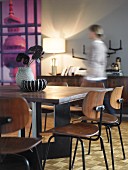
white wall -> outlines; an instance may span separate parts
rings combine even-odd
[[[86,67],[86,63],[81,60],[72,58],[71,52],[72,48],[74,48],[76,56],[85,57],[82,53],[82,47],[84,43],[87,50],[90,43],[88,39],[87,33],[88,33],[87,29],[89,25],[94,24],[98,24],[102,25],[105,31],[105,41],[107,45],[110,38],[112,41],[112,46],[116,48],[119,46],[119,40],[122,40],[123,47],[123,51],[119,51],[116,55],[112,55],[111,58],[108,58],[108,64],[115,62],[115,58],[119,55],[122,59],[122,68],[124,73],[128,75],[127,63],[128,65],[128,32],[127,34],[128,26],[128,13],[127,15],[128,0],[64,0],[42,0],[42,33],[43,37],[62,37],[66,39],[67,44],[66,53],[58,55],[57,57],[59,65],[58,68],[59,73],[66,66],[77,66]],[[50,61],[52,57],[51,55],[45,54],[42,60],[42,75],[51,73]]]

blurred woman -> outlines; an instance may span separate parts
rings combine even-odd
[[[92,40],[90,48],[88,55],[88,61],[87,74],[86,78],[88,81],[95,82],[101,81],[104,85],[105,88],[105,86],[107,77],[106,73],[107,59],[107,48],[105,44],[102,39],[104,35],[104,31],[102,27],[99,25],[91,25],[89,28],[89,38]],[[110,97],[109,93],[106,93],[104,101],[105,108],[107,112],[111,114],[115,114],[115,110],[111,107],[110,102]]]
[[[107,79],[106,73],[107,59],[107,49],[105,44],[102,40],[104,33],[103,28],[99,25],[91,25],[89,28],[89,38],[92,40],[90,48],[88,55],[88,60],[87,75],[86,79],[92,81],[99,81]]]

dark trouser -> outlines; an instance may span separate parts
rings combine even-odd
[[[110,92],[108,92],[105,94],[104,103],[103,103],[105,107],[105,112],[109,113],[110,114],[115,114],[116,113],[115,109],[112,108],[110,104],[110,95],[108,93]]]

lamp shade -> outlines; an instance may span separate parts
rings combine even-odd
[[[43,49],[45,53],[64,53],[65,51],[65,39],[59,38],[44,38],[43,41]]]

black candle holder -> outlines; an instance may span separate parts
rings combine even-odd
[[[123,49],[122,46],[122,40],[120,40],[120,44],[119,48],[112,48],[111,44],[111,40],[109,40],[109,50],[113,51],[111,52],[107,52],[109,58],[112,54],[114,54],[118,51],[122,50]]]
[[[120,47],[118,48],[112,48],[111,44],[111,40],[109,40],[109,50],[111,50],[115,51],[115,52],[123,49],[122,46],[122,40],[120,40]]]
[[[111,57],[110,56],[116,53],[116,51],[111,51],[113,52],[107,52],[107,56],[108,55],[107,57]]]
[[[73,51],[75,51],[72,47],[72,57],[75,58],[83,60],[88,60],[86,58],[75,56],[75,52]],[[87,55],[86,51],[85,50],[85,45],[83,45],[83,54],[86,55]]]

